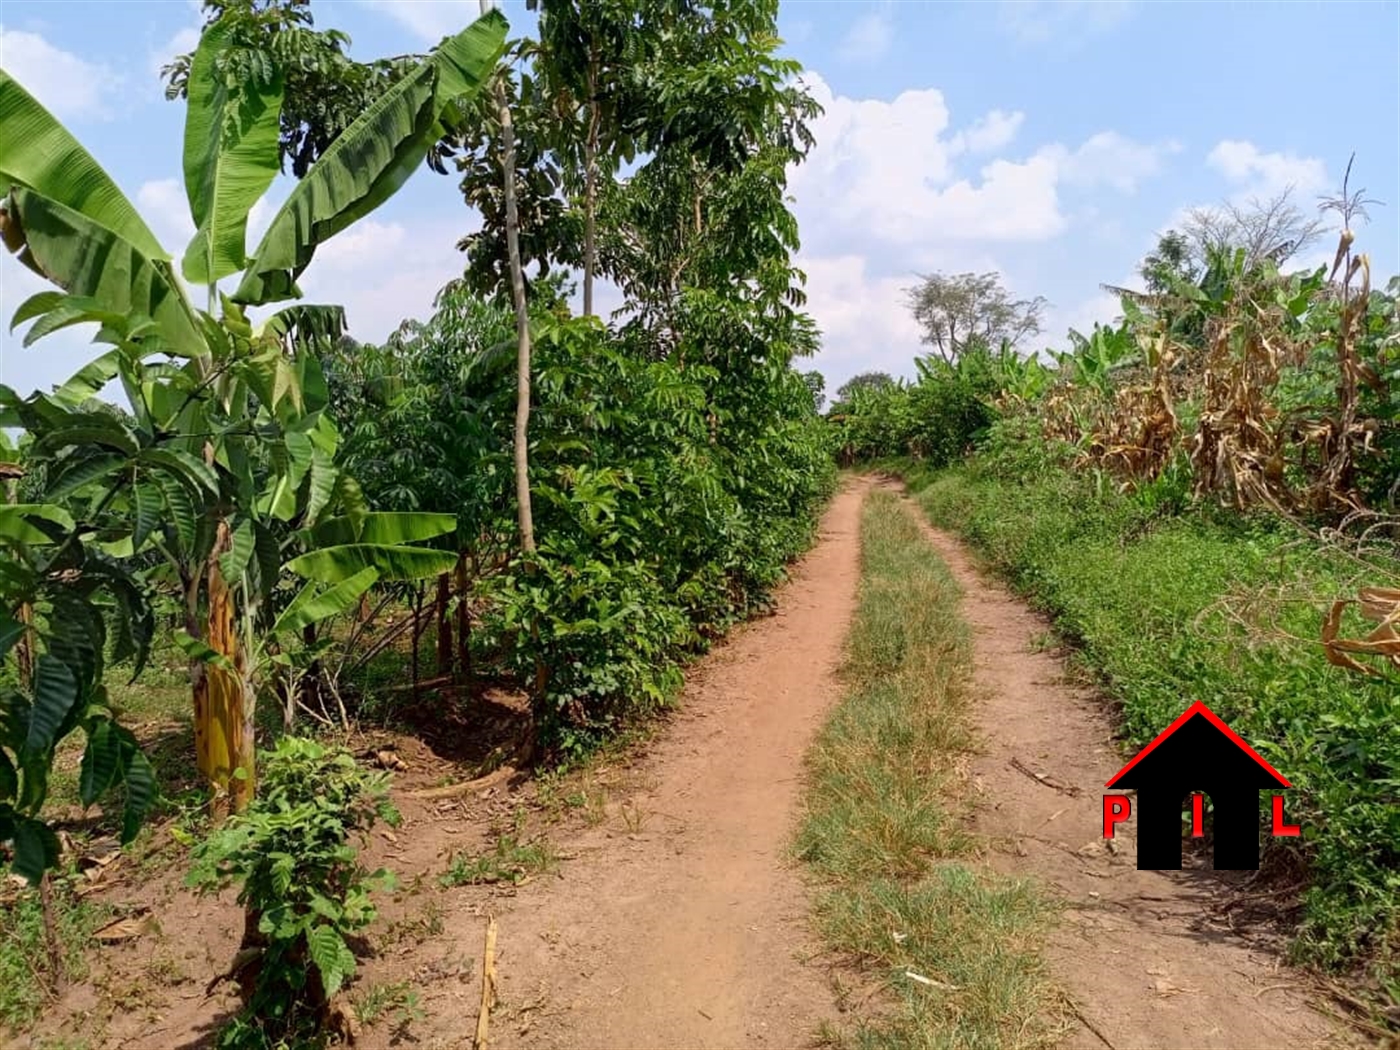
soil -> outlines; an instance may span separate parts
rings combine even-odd
[[[794,1047],[814,1045],[823,1022],[839,1018],[838,961],[823,953],[809,926],[810,894],[788,852],[799,813],[804,753],[840,694],[837,672],[858,593],[860,506],[873,481],[849,481],[824,515],[818,541],[776,596],[775,614],[740,627],[690,670],[680,704],[649,740],[562,782],[537,781],[508,769],[463,795],[423,799],[421,792],[464,775],[459,755],[437,753],[421,740],[381,735],[365,743],[365,753],[390,752],[404,825],[377,832],[365,855],[398,871],[404,888],[383,906],[355,990],[411,988],[418,1000],[406,1013],[395,1005],[365,1025],[360,1046],[467,1047],[477,1028],[485,929],[495,916],[497,1003],[490,1016],[491,1049],[571,1047]],[[989,840],[988,862],[1001,871],[1036,877],[1065,905],[1048,957],[1052,975],[1073,999],[1079,1022],[1062,1043],[1068,1048],[1338,1046],[1346,1032],[1318,1010],[1303,978],[1280,967],[1277,951],[1254,930],[1232,929],[1226,889],[1210,872],[1136,872],[1131,839],[1119,828],[1119,852],[1105,851],[1100,829],[1100,787],[1123,761],[1104,702],[1069,682],[1060,659],[1035,647],[1048,625],[978,570],[958,542],[930,528],[928,537],[959,579],[976,643],[977,718],[986,745],[974,769],[976,829]],[[231,895],[197,899],[179,885],[184,863],[161,860],[170,831],[161,830],[151,859],[111,863],[93,891],[124,914],[151,914],[138,935],[100,948],[90,980],[64,990],[33,1039],[77,1032],[93,1047],[204,1047],[234,1001],[225,989],[206,994],[205,983],[227,965],[237,948],[242,916]],[[454,853],[480,854],[504,833],[526,843],[541,835],[557,852],[558,866],[512,883],[444,888],[437,883]],[[495,696],[487,713],[509,739],[513,701]]]

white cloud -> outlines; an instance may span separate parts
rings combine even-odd
[[[307,302],[343,304],[351,333],[358,341],[381,342],[407,318],[425,319],[432,314],[432,303],[440,287],[463,272],[464,256],[455,247],[457,235],[468,231],[468,214],[463,210],[460,232],[455,224],[447,231],[439,221],[423,220],[383,221],[369,216],[322,245],[300,281]]]
[[[40,102],[60,119],[89,118],[106,118],[113,114],[107,104],[123,79],[107,65],[88,62],[76,55],[53,46],[41,35],[20,30],[7,29],[0,25],[0,65]]]
[[[905,305],[905,289],[916,282],[915,276],[878,278],[870,276],[865,258],[856,254],[803,259],[800,264],[807,274],[808,309],[821,328],[823,348],[814,363],[828,379],[828,390],[832,392],[845,380],[863,371],[877,370],[897,374],[912,374],[914,356],[924,351],[920,343],[921,329]]]
[[[191,53],[197,48],[200,37],[200,30],[198,26],[186,26],[175,33],[161,46],[151,51],[148,64],[151,75],[158,77],[163,67],[169,65],[178,55]]]
[[[1180,145],[1174,142],[1152,145],[1134,142],[1114,132],[1101,132],[1091,137],[1072,153],[1053,146],[1051,151],[1060,158],[1060,174],[1066,183],[1087,188],[1104,184],[1124,193],[1134,193],[1139,182],[1158,173],[1161,169],[1163,156],[1180,151]]]
[[[848,29],[838,52],[844,61],[862,63],[872,63],[887,55],[893,42],[894,32],[892,12],[885,6],[878,10],[862,15]]]
[[[390,16],[426,42],[436,43],[444,37],[458,32],[478,18],[481,13],[479,0],[360,0],[362,5]]]
[[[1026,121],[1024,113],[994,110],[955,130],[944,95],[936,89],[910,90],[891,100],[854,99],[836,94],[818,74],[808,74],[809,87],[825,112],[812,126],[817,142],[808,159],[792,172],[790,183],[804,246],[797,263],[808,273],[808,307],[823,331],[823,349],[816,363],[833,389],[852,375],[872,368],[909,375],[914,357],[926,351],[903,294],[921,272],[1005,272],[991,253],[998,252],[1022,275],[1031,267],[1063,267],[1052,243],[1074,225],[1099,238],[1113,234],[1102,189],[1128,194],[1162,170],[1165,157],[1181,148],[1174,143],[1141,143],[1108,130],[1075,145],[1054,143],[1020,151],[1008,150]],[[1074,306],[1048,312],[1045,340],[1058,342],[1069,325],[1091,328],[1094,320],[1110,321],[1117,311],[1117,301],[1090,283]],[[1015,277],[1006,276],[1010,292],[1029,298],[1044,289],[1015,286]]]
[[[1134,6],[1133,0],[1002,0],[998,10],[998,24],[1005,32],[1023,44],[1052,44],[1065,49],[1077,46],[1089,38],[1113,29],[1129,16]]]
[[[942,93],[934,88],[904,92],[892,101],[858,100],[836,95],[818,75],[809,75],[809,86],[825,112],[812,127],[818,143],[806,162],[794,171],[791,182],[804,234],[816,254],[835,254],[855,243],[905,247],[943,241],[1042,241],[1060,235],[1069,225],[1060,201],[1061,185],[1084,190],[1103,185],[1126,192],[1158,170],[1160,157],[1169,147],[1142,145],[1110,131],[1096,135],[1073,151],[1062,145],[1047,146],[1022,159],[995,157],[971,174],[960,174],[955,161],[975,149],[986,152],[1010,141],[1024,117],[995,111],[974,122],[968,130],[945,137],[951,118]]]
[[[1273,197],[1291,187],[1301,193],[1318,192],[1331,187],[1325,163],[1320,158],[1300,157],[1293,153],[1263,152],[1251,142],[1243,140],[1223,140],[1215,146],[1207,156],[1207,164],[1218,171],[1244,195],[1266,198]]]
[[[1018,112],[1007,113],[1001,110],[993,110],[973,123],[969,128],[956,134],[952,140],[951,149],[956,153],[966,152],[973,153],[992,152],[1010,144],[1015,137],[1025,119],[1025,113]]]
[[[382,266],[400,257],[398,250],[404,246],[408,234],[401,223],[382,223],[372,218],[365,218],[329,240],[317,249],[314,261],[319,271],[328,269],[351,270],[376,265]]]

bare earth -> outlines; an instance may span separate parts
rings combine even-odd
[[[650,784],[625,804],[638,833],[629,835],[613,820],[568,843],[565,878],[524,888],[499,918],[498,979],[502,1006],[543,1003],[526,1032],[507,1020],[490,1034],[493,1047],[793,1047],[811,1044],[820,1021],[836,1013],[824,968],[802,961],[813,952],[804,884],[785,856],[795,830],[803,755],[840,692],[834,678],[857,596],[859,510],[867,484],[859,481],[838,494],[823,520],[819,542],[779,593],[777,614],[739,629],[689,676],[678,716],[645,759],[643,774]],[[469,1032],[475,1025],[475,1003],[462,1002],[463,1012],[414,1025],[430,1044]],[[480,945],[484,920],[465,916],[446,935]]]
[[[1061,1044],[1074,1050],[1182,1047],[1187,1048],[1315,1047],[1348,1045],[1348,1035],[1310,1005],[1311,994],[1300,978],[1281,969],[1276,954],[1235,932],[1221,904],[1220,883],[1206,871],[1140,872],[1135,867],[1135,841],[1121,824],[1115,837],[1116,851],[1107,850],[1102,835],[1102,787],[1127,758],[1113,738],[1103,699],[1066,682],[1062,661],[1033,647],[1049,624],[976,567],[958,540],[926,524],[924,530],[964,591],[963,612],[975,632],[975,715],[986,750],[974,764],[976,830],[991,841],[990,863],[1008,874],[1036,876],[1064,905],[1063,919],[1050,944],[1049,959],[1054,976],[1077,1004],[1078,1025]]]

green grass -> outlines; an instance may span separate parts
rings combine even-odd
[[[862,579],[845,672],[848,691],[810,752],[807,812],[796,847],[823,884],[817,903],[818,922],[828,942],[880,977],[889,995],[858,1020],[855,1032],[827,1036],[867,1047],[1023,1047],[1041,1045],[1053,1035],[1058,999],[1037,953],[1050,915],[1045,903],[1028,884],[1005,879],[966,861],[976,844],[964,827],[964,761],[973,744],[968,718],[971,648],[968,627],[958,614],[958,588],[906,510],[889,494],[877,491],[868,499],[862,519]]]
[[[22,889],[11,903],[0,903],[0,1033],[24,1031],[37,1020],[47,1002],[48,988],[54,976],[50,968],[40,895],[38,889]],[[93,933],[110,914],[110,908],[74,897],[69,879],[55,875],[51,877],[54,926],[66,981],[81,981],[88,976],[88,959]]]
[[[517,832],[499,834],[491,849],[481,854],[454,853],[445,872],[439,879],[444,888],[483,883],[506,882],[518,884],[531,875],[551,870],[557,865],[557,859],[551,846],[545,840],[521,841]]]
[[[1400,567],[1379,562],[1367,568],[1263,515],[1239,516],[1192,504],[1168,480],[1128,496],[1048,462],[1030,471],[1008,470],[1006,451],[936,475],[910,477],[917,499],[935,522],[959,532],[1052,618],[1120,708],[1128,746],[1144,744],[1193,701],[1204,701],[1290,779],[1289,813],[1305,827],[1302,841],[1264,838],[1263,867],[1290,882],[1306,879],[1295,957],[1337,969],[1366,963],[1375,990],[1400,1003],[1400,692],[1394,680],[1370,679],[1328,665],[1318,642],[1323,610],[1332,598],[1354,596],[1358,587]]]

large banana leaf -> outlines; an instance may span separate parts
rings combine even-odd
[[[12,184],[21,184],[63,204],[133,245],[143,256],[156,261],[169,258],[134,207],[110,177],[72,135],[9,74],[0,69],[0,140],[5,146],[0,152],[0,192]]]
[[[371,566],[350,576],[327,589],[320,588],[315,581],[310,581],[279,616],[270,633],[276,635],[301,629],[306,626],[345,612],[351,608],[378,578],[378,571]]]
[[[17,212],[29,254],[39,271],[56,285],[110,313],[152,319],[171,353],[192,356],[207,353],[190,306],[178,286],[169,263],[147,254],[136,244],[62,202],[16,185],[11,191],[11,205]]]
[[[317,524],[311,532],[319,547],[358,543],[397,546],[450,534],[457,528],[455,515],[424,512],[373,512],[366,514],[333,518]]]
[[[407,546],[390,546],[371,544],[348,544],[310,551],[288,562],[287,569],[306,578],[326,583],[339,583],[368,568],[374,568],[382,580],[413,580],[435,577],[454,568],[458,556],[451,552]]]
[[[353,122],[311,168],[275,216],[233,298],[241,303],[266,303],[300,296],[296,280],[309,264],[318,245],[373,211],[403,185],[442,131],[439,119],[446,106],[479,90],[496,65],[504,47],[507,20],[497,11],[491,11],[454,37],[448,39]]]
[[[246,226],[249,211],[267,189],[278,172],[278,148],[282,87],[280,78],[266,85],[251,82],[233,95],[214,67],[219,54],[227,47],[230,30],[224,22],[215,22],[203,32],[190,69],[183,163],[186,190],[197,231],[182,260],[184,277],[194,283],[207,285],[243,269],[246,263]]]

